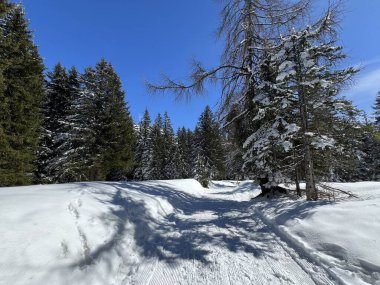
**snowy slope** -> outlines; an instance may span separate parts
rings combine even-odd
[[[315,260],[313,256],[305,254],[276,228],[274,221],[275,213],[271,211],[256,213],[267,202],[250,200],[261,192],[252,182],[217,181],[212,183],[210,189],[204,189],[196,180],[182,180],[137,182],[83,183],[60,185],[0,188],[0,284],[184,284],[338,284],[342,278]],[[303,229],[292,226],[294,233]],[[376,260],[364,259],[375,264]],[[274,209],[276,205],[272,203],[269,208]],[[292,207],[291,200],[288,205]]]
[[[259,201],[252,207],[258,214],[262,214],[267,221],[277,228],[284,237],[299,246],[303,251],[314,259],[325,265],[346,284],[380,284],[380,182],[361,182],[359,183],[329,183],[334,187],[355,193],[359,198],[342,199],[334,202],[323,201],[319,202],[307,202],[302,199],[293,201],[285,198],[278,201]]]

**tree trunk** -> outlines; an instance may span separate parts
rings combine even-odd
[[[299,170],[297,166],[296,171],[296,175],[295,179],[296,189],[297,195],[300,197],[302,197],[302,194],[299,183]]]
[[[313,163],[310,147],[308,143],[305,143],[305,167],[306,187],[306,194],[307,200],[314,200],[314,201],[318,200],[318,196],[317,189],[316,189],[314,176]]]

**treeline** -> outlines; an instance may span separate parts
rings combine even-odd
[[[137,143],[136,148],[136,162],[137,166],[134,172],[134,178],[138,180],[196,178],[204,185],[207,186],[209,179],[222,179],[226,177],[224,162],[225,158],[224,139],[218,124],[215,119],[211,109],[207,106],[201,115],[194,131],[183,128],[179,128],[175,135],[173,130],[169,116],[166,112],[163,117],[159,113],[156,118],[153,125],[148,111],[146,110],[139,126]]]

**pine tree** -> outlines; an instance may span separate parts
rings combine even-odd
[[[125,95],[122,90],[121,83],[111,64],[102,59],[97,65],[95,69],[87,68],[81,80],[83,85],[83,90],[79,100],[80,113],[83,118],[83,122],[89,125],[81,127],[86,139],[81,147],[83,154],[84,164],[89,167],[85,176],[90,180],[116,180],[123,179],[132,172],[133,162],[133,155],[134,135],[133,122],[126,104],[124,100]]]
[[[163,134],[162,132],[163,128],[163,124],[162,117],[160,113],[159,112],[152,127],[151,137],[152,145],[152,179],[164,179],[164,147]]]
[[[64,130],[66,133],[66,138],[61,147],[62,158],[60,178],[62,182],[82,181],[83,177],[81,175],[82,172],[80,168],[82,159],[80,146],[82,146],[79,140],[83,139],[80,132],[83,122],[80,117],[80,109],[78,105],[78,100],[80,100],[81,91],[79,74],[75,67],[72,67],[68,72],[67,88],[68,92],[69,103],[63,119],[64,125]]]
[[[374,107],[375,113],[374,112],[375,119],[375,123],[379,128],[380,126],[380,90],[377,94],[377,95]]]
[[[99,145],[101,161],[101,170],[104,174],[104,178],[108,180],[117,180],[122,179],[127,176],[132,169],[133,163],[133,153],[132,149],[134,142],[134,135],[133,122],[127,106],[125,102],[125,95],[122,89],[120,80],[110,63],[106,62],[105,60],[101,60],[96,66],[97,81],[97,89],[96,98],[100,101],[96,102],[99,109],[99,120],[97,138]]]
[[[195,178],[204,188],[208,188],[209,183],[211,179],[210,176],[210,166],[207,162],[206,158],[200,154],[198,154],[196,158],[195,165]]]
[[[165,112],[164,115],[163,128],[162,133],[163,131],[163,155],[164,159],[163,164],[163,179],[173,179],[179,177],[177,166],[178,161],[176,161],[176,148],[174,132],[171,123],[171,121],[167,112]]]
[[[177,161],[178,165],[177,165],[180,178],[188,178],[192,177],[192,173],[193,159],[191,151],[192,142],[189,142],[191,134],[191,130],[187,131],[183,126],[183,128],[179,128],[177,131]]]
[[[151,121],[149,113],[147,109],[146,109],[143,117],[140,123],[136,149],[135,155],[137,167],[135,168],[134,178],[138,180],[147,180],[152,179],[152,153],[151,130]]]
[[[0,185],[7,186],[28,184],[32,182],[33,178],[34,163],[38,146],[41,121],[41,105],[44,95],[44,80],[43,73],[44,67],[37,49],[32,40],[32,35],[28,27],[28,23],[25,17],[23,9],[20,5],[9,4],[6,0],[1,2],[0,9],[0,45],[1,49],[0,62],[1,75],[0,80],[0,105],[1,109],[0,120]]]
[[[198,167],[205,167],[205,170],[209,179],[223,179],[225,176],[224,159],[223,142],[223,138],[218,124],[215,119],[213,114],[209,106],[206,107],[204,111],[199,118],[197,126],[195,130],[195,149],[197,160],[196,164],[198,169]],[[197,175],[200,176],[199,172]],[[202,173],[204,172],[202,168]]]
[[[40,183],[41,182],[61,182],[60,175],[63,171],[62,161],[63,159],[63,151],[62,147],[68,138],[67,127],[65,120],[68,114],[71,102],[69,96],[70,96],[68,88],[68,76],[65,68],[58,64],[54,68],[53,72],[48,73],[47,90],[47,96],[43,106],[44,118],[43,128],[37,164],[38,170],[36,175]]]

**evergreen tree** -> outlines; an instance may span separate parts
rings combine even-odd
[[[207,160],[203,155],[199,154],[198,154],[196,158],[195,165],[195,178],[204,188],[208,188],[209,182],[211,180],[210,175],[210,166],[207,162]]]
[[[303,168],[304,176],[306,183],[307,200],[318,200],[318,194],[315,184],[317,179],[315,169],[316,157],[323,157],[325,150],[338,151],[342,149],[338,144],[336,132],[342,120],[339,118],[346,118],[351,109],[350,103],[337,97],[341,87],[356,71],[352,68],[341,70],[333,68],[337,62],[345,57],[341,51],[342,47],[333,47],[334,39],[324,40],[323,36],[332,29],[333,22],[331,13],[327,13],[325,17],[313,27],[309,27],[299,32],[294,32],[291,36],[283,38],[279,50],[265,58],[257,71],[261,74],[262,81],[258,88],[260,92],[253,101],[259,106],[259,110],[254,120],[259,122],[260,127],[247,140],[245,144],[247,151],[245,158],[246,164],[253,163],[259,174],[267,177],[269,186],[274,186],[292,179],[289,169],[296,169],[296,178],[298,169]]]
[[[43,106],[44,116],[43,130],[41,138],[37,164],[38,170],[36,175],[40,183],[41,182],[62,182],[61,176],[64,171],[64,166],[62,165],[64,153],[63,144],[67,141],[69,137],[66,120],[69,112],[71,101],[68,85],[68,76],[65,68],[58,64],[54,68],[53,72],[48,73],[47,90],[47,96]]]
[[[162,134],[163,126],[162,116],[159,112],[152,127],[151,137],[152,147],[152,179],[164,179],[164,171],[163,173],[165,159],[164,158],[164,149],[163,132]]]
[[[0,105],[1,109],[0,120],[0,185],[4,186],[30,184],[33,179],[34,164],[39,142],[39,134],[41,122],[41,106],[44,96],[44,80],[43,73],[44,67],[37,49],[32,40],[32,34],[28,27],[22,6],[11,4],[6,1],[2,1],[0,7],[0,47],[1,51],[0,58]]]
[[[375,119],[375,123],[379,128],[380,126],[380,92],[378,92],[377,95],[374,107],[375,113],[374,112]]]
[[[204,111],[199,118],[197,126],[195,130],[195,151],[197,159],[196,166],[197,164],[197,172],[201,166],[201,173],[206,171],[209,179],[223,179],[225,176],[224,159],[223,142],[223,138],[218,124],[215,119],[213,114],[209,106],[206,106]],[[203,176],[203,174],[195,173],[198,176]],[[204,166],[205,170],[203,170]]]
[[[178,161],[176,160],[177,156],[176,152],[177,148],[176,148],[174,132],[171,123],[170,119],[167,112],[165,112],[164,115],[163,128],[162,133],[163,131],[163,159],[164,157],[163,166],[163,179],[173,179],[179,177],[177,166]]]
[[[82,78],[83,86],[84,90],[81,96],[81,103],[83,110],[84,121],[89,123],[88,127],[84,127],[87,147],[83,147],[86,153],[84,153],[85,161],[89,166],[89,170],[87,176],[89,180],[115,180],[124,179],[131,172],[133,165],[133,153],[134,135],[133,122],[126,104],[124,100],[125,95],[122,89],[120,80],[110,63],[102,60],[97,64],[95,69],[87,68]]]
[[[187,131],[183,126],[183,128],[179,128],[177,131],[177,160],[178,165],[177,165],[180,178],[188,178],[192,177],[192,165],[193,159],[191,151],[192,142],[189,142],[189,136],[191,136],[191,130]]]
[[[376,129],[376,125],[367,121],[362,125],[360,129],[361,133],[361,138],[359,141],[359,150],[357,170],[356,174],[354,178],[359,181],[380,180],[380,131]],[[354,179],[350,179],[351,181]]]
[[[84,178],[81,176],[82,172],[80,166],[82,162],[81,149],[82,144],[80,143],[83,138],[81,131],[84,122],[80,119],[85,119],[80,116],[80,107],[77,105],[81,95],[80,78],[79,74],[75,67],[72,67],[68,72],[68,79],[67,86],[69,102],[63,121],[64,123],[64,130],[67,134],[66,139],[63,143],[61,149],[62,155],[61,182],[81,181]]]
[[[146,109],[143,117],[140,123],[136,149],[135,155],[137,167],[136,167],[134,175],[135,179],[140,180],[147,180],[152,179],[152,153],[151,130],[151,121],[149,113],[147,109]]]

